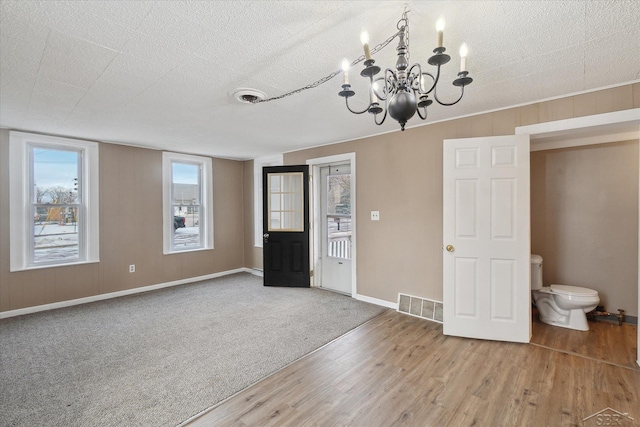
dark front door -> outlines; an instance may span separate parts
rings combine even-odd
[[[309,234],[309,173],[307,164],[299,166],[276,166],[263,168],[263,254],[264,286],[310,287]]]

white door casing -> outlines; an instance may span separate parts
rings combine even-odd
[[[531,335],[530,278],[530,210],[529,135],[444,140],[443,153],[443,334],[474,338],[528,343]]]

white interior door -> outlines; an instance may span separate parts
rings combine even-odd
[[[444,140],[443,171],[443,328],[445,334],[473,338],[520,342],[529,342],[531,333],[530,280],[530,208],[529,135],[518,135]]]
[[[351,171],[350,164],[325,166],[320,168],[320,203],[321,213],[320,225],[321,263],[320,286],[327,289],[351,295],[352,291],[351,277],[352,273],[352,252]]]

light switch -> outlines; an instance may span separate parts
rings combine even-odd
[[[374,221],[379,221],[380,219],[380,215],[379,211],[371,211],[371,220]]]

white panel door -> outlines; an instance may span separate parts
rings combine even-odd
[[[529,342],[531,333],[530,286],[530,200],[529,135],[444,140],[443,174],[443,334],[482,339],[521,342]]]

